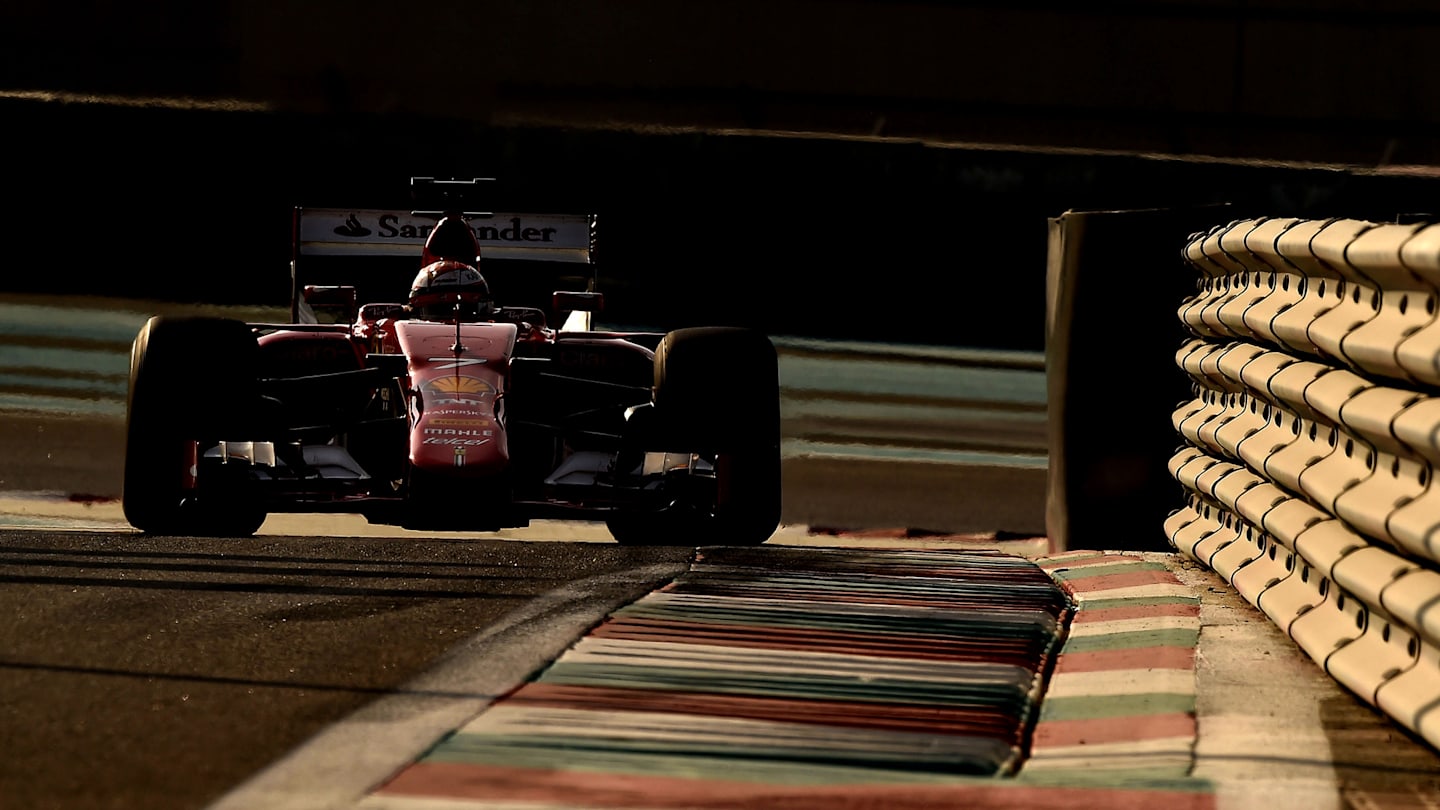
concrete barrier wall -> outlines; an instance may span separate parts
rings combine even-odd
[[[1185,332],[1170,312],[1161,307],[1134,307],[1132,299],[1142,293],[1149,301],[1181,300],[1191,288],[1171,247],[1222,209],[1069,212],[1051,221],[1048,275],[1047,372],[1049,429],[1049,480],[1046,522],[1048,535],[1056,549],[1162,550],[1166,541],[1160,527],[1177,491],[1165,472],[1174,434],[1165,414],[1186,392],[1186,377],[1176,369],[1164,369]]]
[[[1232,221],[1194,233],[1183,246],[1184,264],[1198,287],[1175,311],[1187,334],[1173,355],[1193,393],[1170,416],[1181,445],[1167,463],[1184,494],[1163,525],[1173,547],[1219,573],[1343,685],[1433,745],[1440,747],[1440,484],[1440,282],[1440,223],[1387,224],[1357,219],[1258,218]]]

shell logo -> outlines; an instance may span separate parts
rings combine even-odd
[[[433,426],[450,427],[479,427],[488,426],[490,423],[488,419],[480,418],[434,418],[429,420],[428,424]]]
[[[447,376],[436,379],[430,382],[426,387],[434,392],[449,394],[484,394],[493,392],[494,388],[481,379],[470,377],[451,377]]]

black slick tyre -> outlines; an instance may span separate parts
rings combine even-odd
[[[221,318],[156,316],[146,322],[132,345],[126,417],[126,442],[122,494],[122,509],[129,524],[148,534],[187,534],[205,536],[246,536],[254,534],[267,517],[264,509],[249,493],[247,480],[216,481],[206,490],[187,485],[193,458],[188,448],[196,441],[202,449],[218,440],[253,438],[251,423],[257,408],[257,344],[252,330],[243,322]]]
[[[657,424],[654,450],[697,453],[714,464],[714,487],[705,490],[704,502],[681,503],[663,512],[617,514],[606,522],[617,543],[634,544],[758,545],[769,539],[779,525],[781,510],[781,474],[778,363],[773,344],[760,332],[736,327],[696,327],[671,331],[659,342],[655,354],[653,404]]]

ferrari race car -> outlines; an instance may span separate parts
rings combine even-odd
[[[665,331],[598,331],[591,321],[603,304],[593,260],[596,216],[468,212],[453,202],[479,181],[414,181],[417,186],[445,186],[447,207],[435,211],[295,208],[291,323],[252,323],[212,317],[152,317],[132,343],[122,506],[128,522],[147,534],[251,536],[273,512],[357,512],[373,523],[423,530],[498,530],[545,518],[603,521],[616,541],[629,544],[760,544],[773,535],[780,518],[779,392],[775,349],[766,335],[739,327],[696,327]],[[433,288],[402,303],[393,301],[444,262],[468,265],[482,277],[479,296]]]

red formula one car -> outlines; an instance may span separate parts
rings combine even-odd
[[[416,188],[444,192],[445,207],[433,211],[296,208],[291,323],[255,323],[203,317],[151,317],[132,344],[123,503],[126,520],[143,532],[225,536],[253,535],[271,512],[353,512],[375,523],[434,530],[498,530],[545,517],[602,521],[621,544],[759,544],[772,536],[780,517],[779,397],[775,349],[764,334],[736,327],[693,327],[668,332],[597,331],[590,322],[604,300],[596,289],[594,216],[466,212],[457,202],[479,182],[415,180]]]

